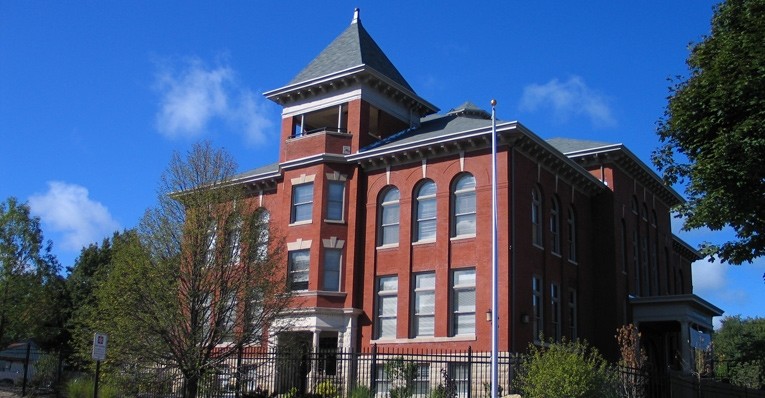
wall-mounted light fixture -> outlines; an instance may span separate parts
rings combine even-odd
[[[521,321],[523,324],[527,324],[530,322],[530,318],[528,314],[524,313],[522,313],[521,316]]]
[[[492,310],[490,309],[489,308],[486,312],[486,321],[488,322],[492,322],[493,317],[492,316]]]

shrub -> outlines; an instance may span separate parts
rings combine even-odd
[[[348,398],[372,398],[372,393],[369,387],[364,385],[359,385],[350,390]]]
[[[316,390],[316,394],[324,398],[333,398],[337,396],[337,389],[332,380],[325,380],[317,385]]]
[[[94,384],[92,379],[72,379],[67,384],[66,388],[67,398],[91,398],[93,395]],[[101,398],[114,398],[119,396],[118,390],[114,387],[108,384],[99,384],[99,392],[98,396]]]
[[[567,398],[590,397],[616,397],[618,389],[616,382],[616,373],[596,350],[584,342],[574,341],[564,341],[558,343],[552,342],[546,347],[529,346],[529,351],[525,356],[515,381],[516,387],[528,398]]]

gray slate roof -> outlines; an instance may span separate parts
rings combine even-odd
[[[355,18],[350,26],[344,31],[296,76],[292,80],[288,85],[293,85],[354,67],[365,65],[376,70],[413,93],[415,92],[408,83],[361,24],[361,19]]]
[[[568,153],[588,150],[615,145],[616,144],[596,141],[561,138],[553,138],[546,141],[557,150],[565,154]]]
[[[262,166],[236,175],[232,177],[232,180],[238,180],[256,176],[261,174],[265,174],[272,173],[279,171],[279,163],[274,163]]]
[[[452,109],[447,115],[430,115],[421,119],[421,124],[417,127],[407,129],[371,144],[361,149],[361,152],[372,149],[404,144],[425,139],[433,138],[475,129],[485,128],[491,126],[490,114],[483,110],[468,102],[459,107]]]

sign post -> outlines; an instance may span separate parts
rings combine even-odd
[[[105,359],[106,355],[106,348],[108,339],[107,335],[102,333],[96,332],[94,335],[92,350],[92,357],[96,362],[96,368],[94,384],[94,390],[93,397],[98,398],[99,379],[100,367],[100,362]]]

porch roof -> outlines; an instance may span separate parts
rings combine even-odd
[[[712,317],[722,315],[724,311],[716,306],[699,297],[694,294],[686,294],[684,295],[652,296],[648,297],[631,297],[629,301],[632,307],[633,319],[635,323],[665,321],[686,321],[694,323],[709,330],[713,330]]]

